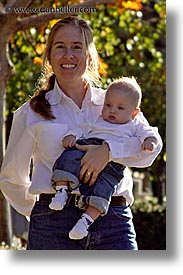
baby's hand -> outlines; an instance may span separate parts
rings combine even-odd
[[[143,142],[141,146],[142,150],[144,150],[153,151],[155,147],[158,142],[156,138],[154,137],[147,137]]]
[[[62,141],[62,144],[64,148],[72,147],[75,146],[76,142],[76,137],[72,135],[67,135],[69,136],[65,136]]]
[[[144,150],[153,151],[155,146],[155,143],[151,141],[145,140],[142,145],[141,147],[143,151]]]

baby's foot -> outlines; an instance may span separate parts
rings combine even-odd
[[[88,229],[89,227],[94,221],[89,215],[85,214],[83,214],[81,218],[80,218],[76,224],[69,233],[69,238],[72,239],[81,239],[88,235]]]
[[[51,203],[49,205],[50,208],[54,210],[62,210],[64,207],[66,203],[68,196],[68,194],[66,190],[62,188],[61,188],[52,199]]]

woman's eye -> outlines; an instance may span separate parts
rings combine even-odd
[[[73,50],[82,50],[82,47],[80,46],[75,46],[74,45]]]
[[[59,45],[55,47],[58,49],[63,49],[65,47],[63,45]]]

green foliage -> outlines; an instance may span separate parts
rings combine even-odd
[[[165,201],[163,205],[158,205],[157,200],[153,198],[154,199],[148,200],[143,200],[135,201],[135,202],[132,207],[132,210],[134,218],[134,224],[136,232],[139,250],[166,250],[166,212]]]
[[[158,204],[158,202],[157,198],[155,198],[151,197],[153,198],[135,199],[135,200],[132,206],[132,209],[133,213],[137,213],[139,211],[145,213],[160,213],[160,214],[164,212],[166,208],[166,198],[164,198],[163,203],[162,205]]]
[[[14,65],[14,72],[12,77],[10,78],[7,89],[7,113],[15,111],[19,107],[31,96],[32,96],[38,76],[40,73],[40,67],[33,63],[34,58],[37,54],[32,43],[30,42],[31,34],[28,41],[27,35],[20,33],[16,33],[10,44],[10,56],[12,61]],[[34,43],[40,40],[36,39]]]

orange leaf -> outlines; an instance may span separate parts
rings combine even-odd
[[[42,59],[39,57],[34,57],[33,62],[35,64],[39,66],[42,66]]]
[[[123,1],[121,2],[122,6],[126,9],[136,10],[137,11],[142,9],[141,0],[136,0],[134,1]]]
[[[44,52],[45,48],[45,44],[37,44],[36,47],[36,52],[40,55]]]

